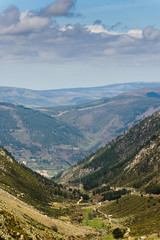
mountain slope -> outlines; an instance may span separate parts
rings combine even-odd
[[[82,104],[75,106],[55,108],[35,109],[28,108],[14,104],[8,103],[0,103],[0,120],[1,124],[0,133],[0,137],[1,145],[3,146],[15,156],[18,161],[22,162],[33,169],[49,177],[54,175],[61,171],[66,169],[83,158],[107,143],[146,117],[160,110],[160,98],[158,96],[160,92],[159,88],[149,88],[127,93],[114,97],[101,99],[97,101]]]
[[[34,176],[33,172],[29,172],[29,169],[26,169],[17,163],[11,155],[2,148],[0,148],[0,187],[5,190],[14,195],[19,197],[25,201],[34,204],[32,205],[40,206],[44,204],[42,203],[48,203],[49,201],[54,200],[53,191],[54,193],[54,182],[53,185],[49,186],[49,182],[48,182],[43,178],[39,176],[39,179]],[[48,191],[52,191],[51,195]],[[47,190],[47,186],[48,184],[48,188]]]
[[[154,90],[152,89],[141,89],[111,98],[105,98],[97,101],[79,105],[67,111],[63,110],[55,115],[53,110],[49,109],[49,114],[54,115],[58,119],[79,129],[84,137],[83,142],[79,142],[79,146],[83,149],[88,150],[88,154],[89,153],[93,152],[130,128],[136,123],[142,120],[146,117],[151,115],[160,109],[160,99],[153,97],[148,97],[147,94]],[[160,89],[154,89],[157,94],[160,92]],[[47,109],[46,112],[47,115]]]
[[[28,166],[32,165],[32,169],[37,170],[43,170],[44,163],[49,169],[49,171],[51,167],[51,174],[53,170],[51,163],[55,162],[54,163],[54,170],[56,173],[57,170],[70,165],[70,160],[69,158],[71,154],[77,158],[80,153],[78,146],[78,143],[82,137],[83,138],[79,130],[64,123],[54,118],[44,114],[36,110],[29,108],[24,107],[19,105],[7,103],[0,103],[0,144],[13,154],[20,162],[28,163]]]
[[[160,211],[159,196],[148,196],[129,194],[117,200],[119,201],[112,201],[101,207],[101,211],[107,215],[112,215],[114,220],[115,219],[119,222],[120,222],[124,223],[122,224],[127,227],[129,231],[129,235],[133,237],[133,239],[137,239],[141,237],[138,236],[144,236],[140,239],[150,239],[154,240],[159,239],[160,224]]]
[[[76,166],[72,168],[67,172],[62,174],[61,182],[65,181],[82,182],[85,189],[90,189],[98,186],[104,183],[119,186],[123,186],[134,187],[144,189],[148,192],[153,192],[157,193],[160,192],[160,162],[159,158],[160,150],[160,113],[158,113],[153,116],[146,119],[132,128],[123,135],[119,137],[80,163]]]
[[[34,90],[17,88],[9,87],[0,87],[0,101],[5,102],[15,103],[35,107],[51,107],[63,105],[74,105],[90,101],[92,101],[106,97],[109,97],[116,96],[124,92],[131,91],[138,88],[151,87],[160,87],[160,83],[151,83],[153,82],[148,83],[142,82],[143,83],[138,83],[134,82],[136,83],[132,83],[114,84],[100,87],[82,88],[65,89],[51,90]]]
[[[18,198],[40,210],[48,214],[56,217],[61,215],[61,210],[58,211],[48,206],[50,202],[56,202],[68,201],[67,199],[75,201],[80,198],[80,193],[77,191],[73,192],[69,192],[61,185],[59,185],[38,174],[30,169],[24,166],[17,163],[9,152],[0,147],[0,188],[8,192]]]
[[[64,188],[35,173],[23,166],[19,165],[9,153],[1,147],[0,149],[0,239],[22,239],[26,240],[31,239],[45,239],[43,240],[52,239],[70,239],[69,236],[72,236],[73,239],[86,239],[86,235],[97,234],[94,230],[86,227],[76,226],[73,224],[57,219],[61,216],[68,216],[69,212],[75,208],[77,202],[80,198],[79,191],[68,191]]]

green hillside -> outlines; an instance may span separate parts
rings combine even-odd
[[[69,221],[64,221],[76,207],[76,202],[81,198],[82,200],[85,196],[75,189],[68,189],[49,180],[43,177],[29,169],[17,163],[11,155],[7,151],[0,147],[0,239],[5,240],[11,239],[28,240],[34,239],[35,240],[44,240],[53,239],[57,240],[68,239],[87,239],[92,239],[92,236],[97,234],[95,230],[73,224]]]
[[[22,165],[19,165],[14,159],[7,151],[0,147],[0,188],[8,192],[18,198],[40,210],[46,213],[55,217],[56,217],[62,213],[49,207],[49,203],[58,201],[59,202],[65,201],[65,199],[69,201],[72,200],[72,201],[76,200],[80,198],[80,193],[77,191],[72,192],[68,192],[62,185],[59,185],[36,173]]]
[[[116,201],[112,201],[100,208],[103,213],[110,215],[112,215],[112,218],[115,219],[124,226],[130,229],[130,235],[133,236],[141,236],[149,235],[160,232],[160,204],[159,197],[154,196],[154,197],[143,196],[133,195],[127,195]],[[156,238],[157,234],[156,234],[150,239],[158,239],[160,238]],[[145,239],[149,239],[147,236],[145,238]]]
[[[107,184],[113,186],[121,186],[138,188],[147,192],[154,193],[160,193],[160,171],[159,148],[160,142],[159,138],[160,134],[160,114],[158,113],[151,117],[149,117],[132,128],[123,135],[118,137],[118,138],[99,150],[95,153],[90,156],[62,175],[61,182],[65,181],[82,182],[85,189],[91,189],[95,187],[99,186],[103,184]]]

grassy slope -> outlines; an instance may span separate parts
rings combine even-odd
[[[21,239],[22,234],[25,240],[34,239],[40,239],[44,240],[53,239],[59,240],[65,239],[69,239],[69,236],[72,236],[72,239],[87,239],[87,235],[93,235],[97,233],[92,229],[85,227],[78,226],[56,219],[47,216],[38,211],[34,208],[9,194],[5,191],[0,189],[0,202],[1,206],[0,213],[1,217],[0,218],[0,239],[11,239]]]
[[[73,236],[73,239],[86,239],[87,235],[97,234],[94,230],[78,226],[58,220],[59,216],[67,216],[74,209],[76,205],[75,201],[80,200],[79,194],[74,202],[71,197],[75,197],[76,193],[67,192],[64,188],[62,189],[56,184],[24,167],[18,164],[9,153],[2,148],[0,148],[0,239],[7,239],[21,239],[22,234],[25,239],[69,239],[62,236]],[[62,193],[65,193],[64,197]]]
[[[50,207],[49,203],[54,202],[71,201],[71,199],[75,199],[80,198],[78,193],[67,192],[66,190],[56,184],[45,178],[18,164],[12,157],[8,156],[8,153],[2,148],[0,148],[0,187],[5,190],[29,204],[30,204],[36,208],[51,216],[57,217],[63,214],[63,215],[67,214],[67,208],[60,210],[55,209]]]
[[[159,232],[160,230],[160,202],[159,197],[152,197],[142,196],[144,197],[133,195],[128,195],[123,197],[117,201],[113,201],[109,203],[104,207],[101,207],[101,211],[102,211],[107,214],[112,215],[112,218],[115,219],[124,225],[130,228],[131,230],[131,235],[134,236],[136,235],[141,236],[147,234],[151,235],[150,234]]]

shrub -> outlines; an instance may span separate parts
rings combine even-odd
[[[54,232],[58,232],[58,229],[56,225],[55,224],[51,226],[51,228]]]
[[[113,235],[115,239],[123,238],[124,232],[119,228],[117,228],[113,230]]]

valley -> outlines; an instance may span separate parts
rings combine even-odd
[[[17,196],[10,195],[6,190],[2,190],[2,185],[0,180],[0,235],[1,239],[41,239],[43,240],[52,239],[58,240],[62,239],[67,240],[71,239],[76,240],[91,239],[100,240],[115,239],[119,238],[124,239],[139,239],[141,235],[145,239],[159,239],[159,215],[156,214],[160,211],[159,195],[154,195],[146,196],[136,192],[132,188],[132,193],[127,194],[114,200],[103,200],[100,196],[105,193],[96,194],[90,191],[90,199],[86,200],[81,199],[81,201],[75,201],[67,199],[60,201],[60,199],[52,200],[47,204],[49,208],[55,210],[51,213],[47,214],[37,209],[37,204],[33,207],[22,200],[22,194],[17,194]],[[112,191],[118,191],[120,190],[112,188]],[[118,233],[116,233],[115,229],[118,229]],[[60,214],[55,215],[56,212]],[[5,187],[7,190],[7,185]]]
[[[160,240],[160,13],[160,0],[96,0],[92,1],[80,0],[40,0],[36,1],[10,0],[0,0],[0,7],[0,240]]]
[[[1,102],[0,105],[0,116],[1,124],[0,133],[1,145],[13,154],[18,161],[49,178],[53,177],[60,172],[65,170],[84,158],[94,151],[103,146],[146,117],[160,110],[160,98],[158,96],[160,89],[158,88],[146,88],[142,89],[138,89],[134,91],[110,98],[104,98],[99,100],[72,106],[62,106],[54,108],[31,108],[16,104]]]
[[[110,98],[106,98],[74,106],[62,106],[54,108],[42,108],[37,109],[10,103],[0,103],[0,112],[1,128],[0,133],[1,143],[6,149],[0,146],[0,239],[5,240],[11,239],[24,240],[98,240],[121,239],[131,240],[140,239],[148,239],[153,240],[160,239],[160,134],[160,89],[140,89]],[[60,170],[66,170],[60,174]],[[56,177],[52,177],[57,173],[59,173]]]

